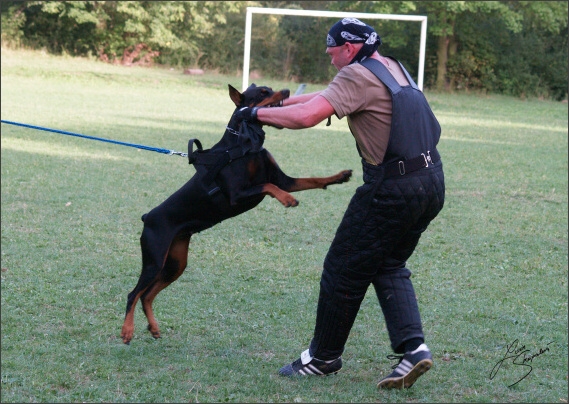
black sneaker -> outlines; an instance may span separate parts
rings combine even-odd
[[[300,358],[290,364],[286,365],[279,370],[279,374],[283,376],[289,376],[300,375],[304,376],[311,375],[316,375],[318,376],[336,374],[341,369],[342,365],[341,357],[334,360],[328,361],[320,360],[310,356],[308,349],[302,353]]]
[[[387,357],[391,359],[395,358],[399,359],[399,363],[393,367],[394,371],[389,375],[380,381],[376,387],[389,389],[394,388],[399,389],[411,387],[418,378],[432,367],[433,363],[431,352],[425,344],[421,344],[417,349],[411,352],[408,352],[400,356],[391,355]]]

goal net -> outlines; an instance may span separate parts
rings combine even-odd
[[[423,90],[423,83],[425,59],[427,20],[427,16],[387,14],[329,11],[307,10],[269,8],[247,7],[244,46],[243,79],[242,87],[243,92],[249,85],[251,41],[252,17],[253,14],[263,14],[284,15],[317,17],[331,17],[340,18],[351,17],[365,20],[372,19],[379,19],[421,22],[421,27],[419,57],[417,77],[417,84],[419,89]]]

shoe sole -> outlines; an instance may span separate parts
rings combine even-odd
[[[424,359],[419,362],[404,376],[396,378],[387,378],[380,381],[377,386],[378,389],[397,389],[410,388],[420,376],[427,372],[433,365],[433,361],[429,359]]]
[[[324,376],[329,376],[336,375],[341,371],[339,370],[333,372],[323,375]]]

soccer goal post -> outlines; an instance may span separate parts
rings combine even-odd
[[[409,21],[417,21],[421,22],[421,29],[419,59],[417,84],[419,89],[423,90],[423,85],[427,24],[427,16],[387,14],[364,13],[333,11],[306,10],[290,9],[247,7],[245,33],[244,57],[243,70],[243,91],[248,87],[250,64],[251,36],[252,17],[253,13],[260,14],[291,15],[299,16],[322,17],[333,17],[340,18],[351,17],[361,19],[380,19]]]

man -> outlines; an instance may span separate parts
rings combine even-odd
[[[245,108],[239,112],[243,119],[260,121],[265,124],[292,129],[309,128],[334,114],[340,119],[346,116],[362,160],[364,184],[357,189],[340,224],[325,260],[321,281],[314,335],[308,349],[303,352],[300,358],[280,369],[281,376],[336,374],[342,366],[341,358],[348,336],[368,287],[373,283],[386,323],[392,348],[400,360],[394,371],[378,383],[379,388],[408,388],[432,366],[432,356],[425,343],[417,301],[406,263],[417,245],[421,234],[444,206],[444,178],[440,156],[436,149],[441,129],[424,96],[400,63],[377,52],[381,40],[372,27],[354,18],[345,18],[332,26],[328,34],[326,52],[339,72],[324,91],[288,98],[281,108]]]

